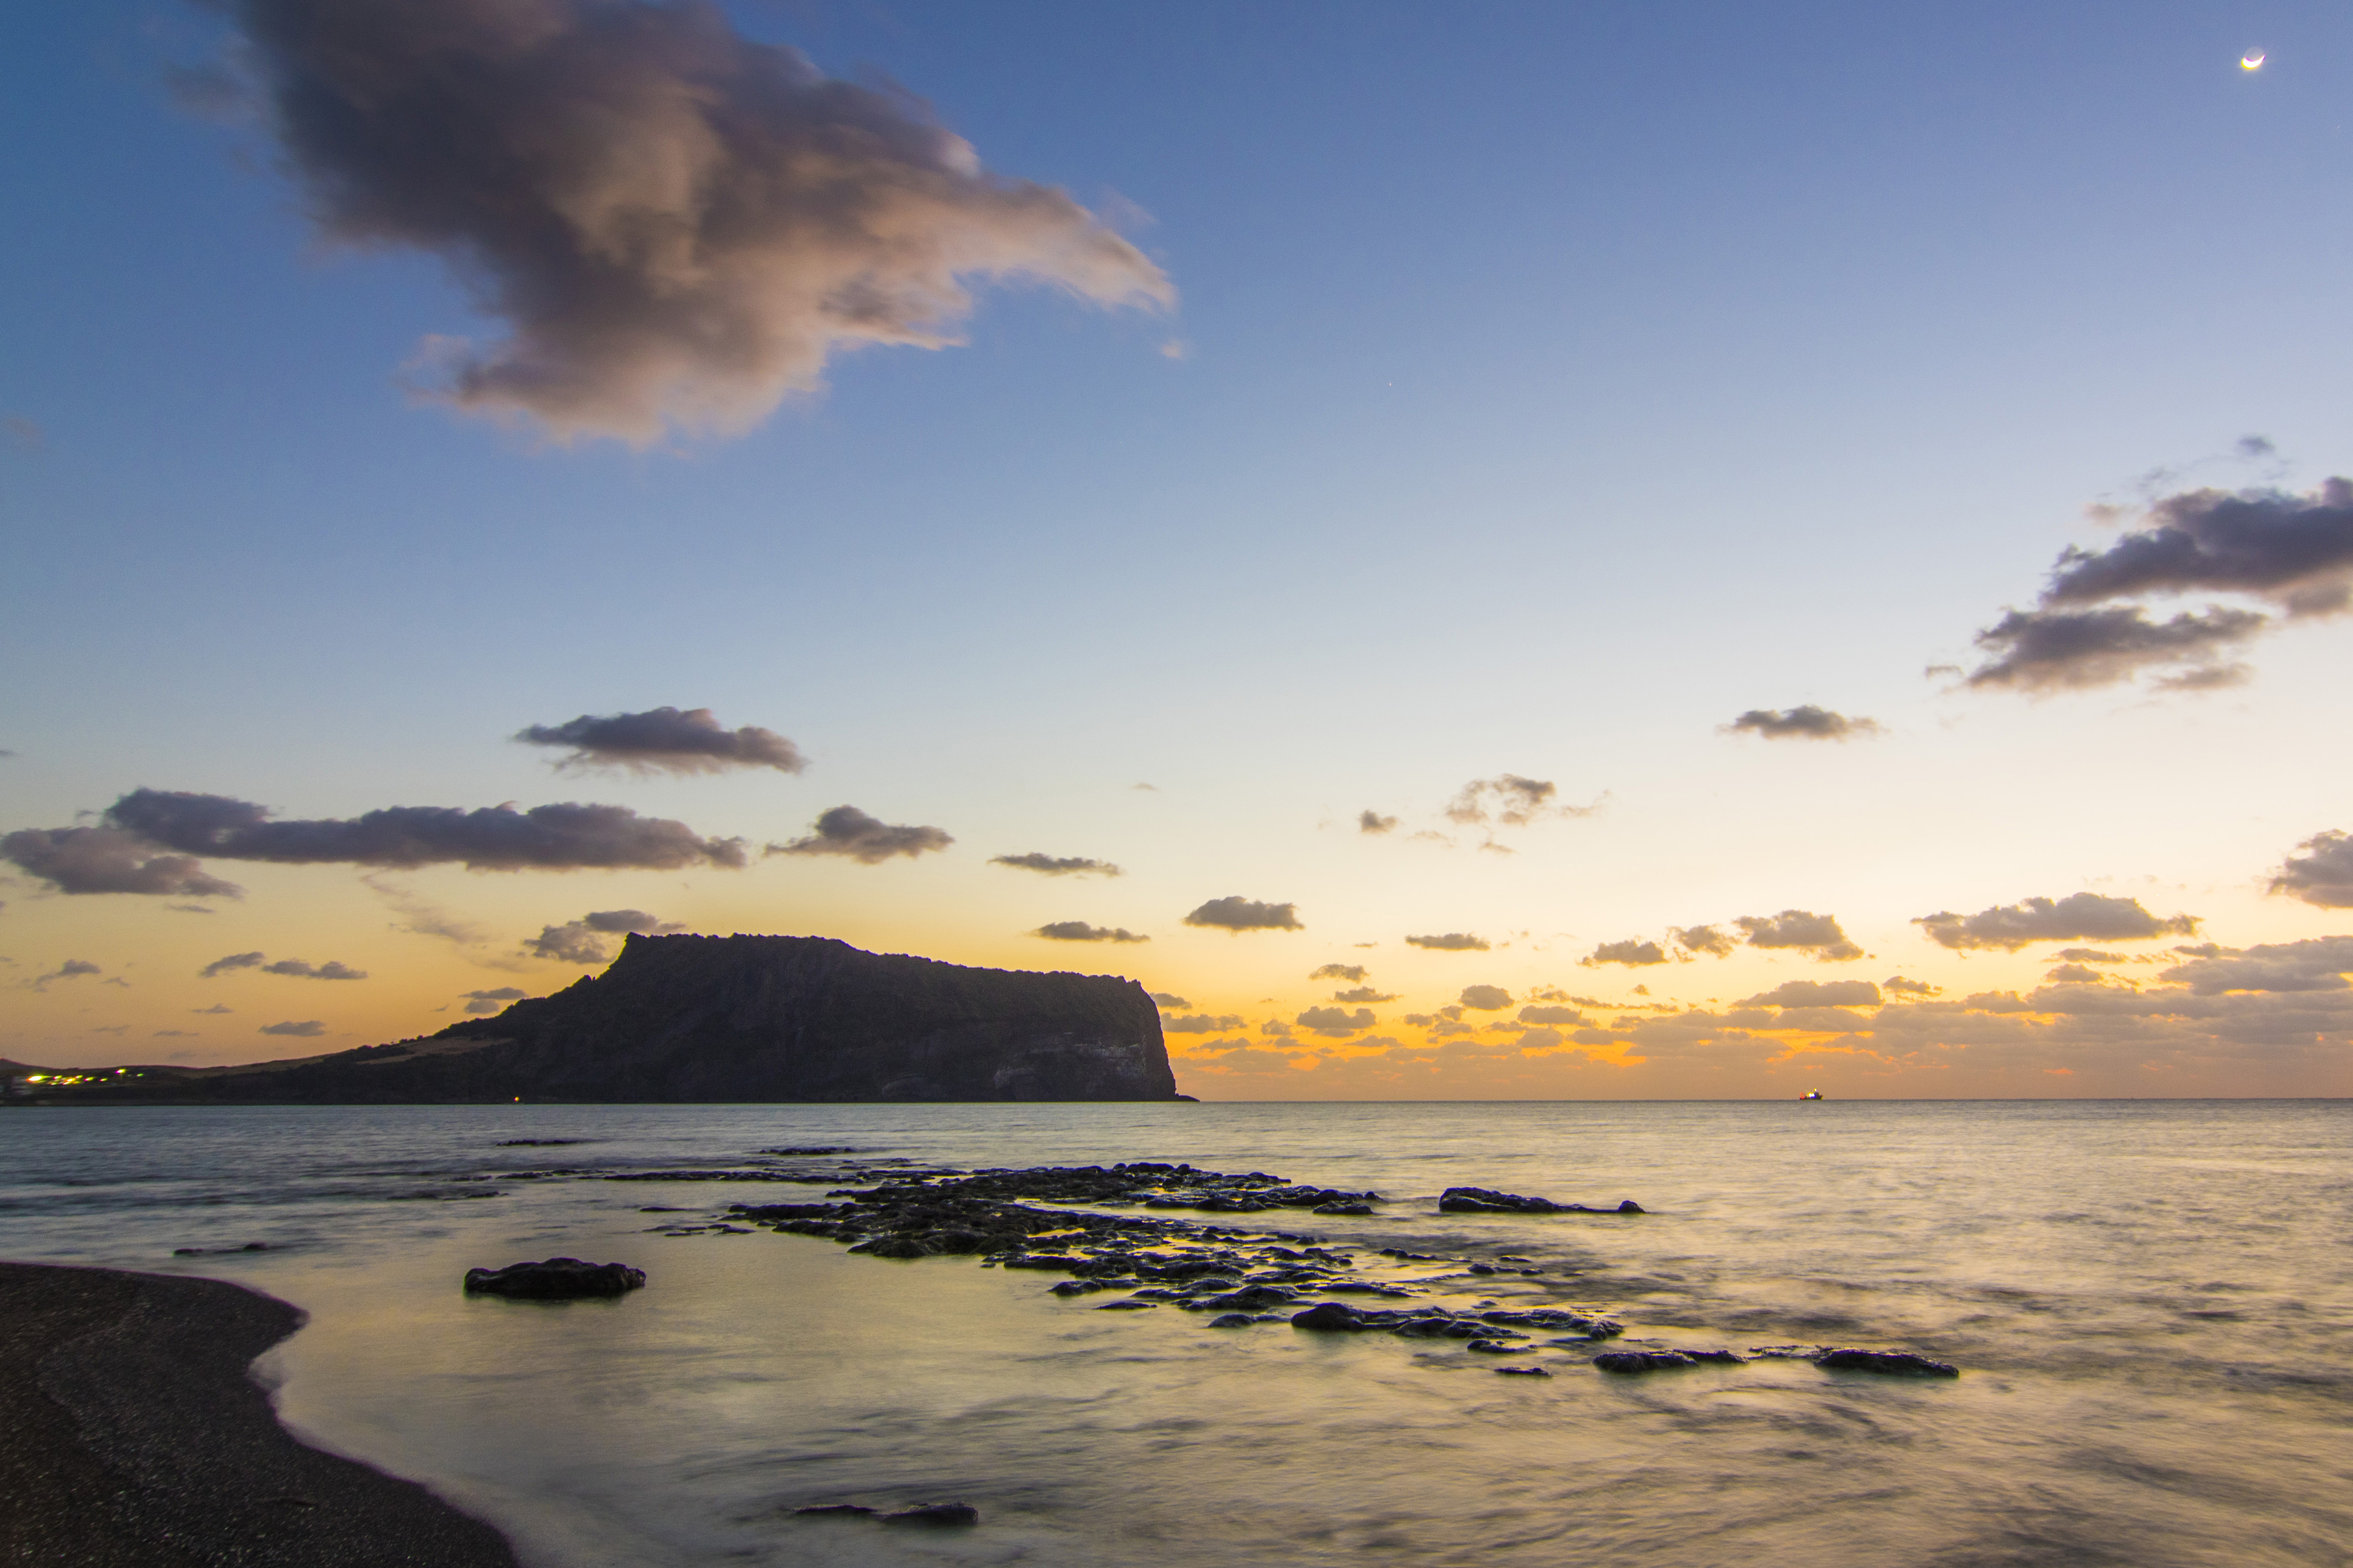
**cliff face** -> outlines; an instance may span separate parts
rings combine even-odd
[[[912,1100],[1168,1100],[1177,1098],[1155,1005],[1134,980],[971,968],[909,956],[872,954],[831,939],[769,936],[631,936],[610,968],[554,994],[401,1045],[372,1047],[287,1068],[187,1075],[168,1098],[311,1102],[550,1100],[624,1102]]]

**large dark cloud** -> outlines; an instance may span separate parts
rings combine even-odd
[[[2278,605],[2291,616],[2336,614],[2353,605],[2353,480],[2331,477],[2315,493],[2300,496],[2269,489],[2231,492],[2205,488],[2164,498],[2149,507],[2149,527],[2127,532],[2102,552],[2070,547],[2058,559],[2042,598],[2047,605],[2089,605],[2158,595],[2226,592],[2253,595]]]
[[[970,306],[965,278],[1035,278],[1102,304],[1174,301],[1161,269],[1060,191],[988,174],[973,150],[904,93],[828,79],[797,52],[741,38],[717,5],[589,0],[227,0],[266,85],[279,137],[321,234],[343,245],[410,247],[440,256],[512,334],[489,349],[457,344],[447,357],[447,400],[471,413],[530,417],[559,439],[602,435],[649,442],[670,425],[733,430],[748,426],[788,392],[817,386],[830,353],[870,342],[946,346]]]
[[[1095,875],[1116,877],[1123,874],[1122,868],[1115,864],[1098,859],[1077,857],[1058,857],[1033,852],[1015,855],[1003,855],[991,858],[991,863],[1050,876]]]
[[[1029,933],[1048,940],[1086,942],[1108,942],[1117,943],[1137,943],[1150,941],[1149,936],[1131,932],[1124,928],[1106,928],[1093,926],[1082,921],[1050,922]]]
[[[2289,856],[2269,884],[2271,892],[2285,894],[2321,908],[2353,908],[2353,834],[2332,830],[2320,833],[2298,846],[2305,853]]]
[[[184,897],[240,898],[239,887],[206,874],[194,857],[159,852],[156,846],[118,827],[101,826],[17,830],[0,837],[0,857],[67,894],[129,893]]]
[[[557,726],[533,725],[516,733],[514,740],[530,744],[566,748],[570,754],[556,761],[558,770],[590,768],[621,769],[638,773],[663,773],[681,774],[715,773],[734,769],[763,767],[797,775],[807,763],[790,740],[770,730],[748,724],[731,731],[721,725],[708,708],[687,710],[662,707],[641,712],[580,716]]]
[[[871,866],[898,856],[915,858],[925,852],[943,851],[955,842],[951,836],[935,826],[885,824],[855,807],[845,805],[827,810],[817,818],[812,834],[783,845],[767,845],[767,854],[839,856]]]
[[[1760,949],[1802,951],[1823,962],[1847,962],[1865,956],[1862,949],[1847,938],[1835,917],[1796,910],[1785,910],[1776,916],[1741,916],[1734,921],[1746,934],[1747,945]]]
[[[608,937],[630,934],[666,934],[685,930],[682,924],[664,921],[646,911],[632,909],[590,912],[575,921],[544,926],[539,935],[525,942],[524,952],[532,957],[580,964],[604,963],[612,956]]]
[[[2089,610],[2010,610],[1995,626],[1977,634],[1975,641],[1991,656],[1966,677],[1972,687],[2006,687],[2034,692],[2102,686],[2127,679],[2147,668],[2188,667],[2167,683],[2189,689],[2235,684],[2244,672],[2221,661],[2225,654],[2268,627],[2271,618],[2262,613],[2215,605],[2202,613],[2180,612],[2166,621],[2153,621],[2140,605],[2124,605]]]
[[[2142,940],[2172,934],[2194,935],[2200,921],[2186,914],[2160,918],[2147,910],[2137,900],[2079,892],[2056,900],[2046,897],[2029,898],[2013,906],[1996,906],[1966,917],[1948,910],[1914,919],[1932,940],[1950,950],[2017,949],[2036,942],[2083,939],[2096,941]]]
[[[1409,945],[1427,950],[1454,952],[1472,951],[1483,952],[1491,950],[1491,943],[1475,934],[1461,932],[1448,932],[1430,935],[1408,935],[1403,939]]]
[[[2158,684],[2178,689],[2202,689],[2235,684],[2246,677],[2244,667],[2225,662],[2225,654],[2273,626],[2271,616],[2219,605],[2155,621],[2137,599],[2191,594],[2233,594],[2261,600],[2296,618],[2341,613],[2353,604],[2353,480],[2331,477],[2315,492],[2300,496],[2265,488],[2232,492],[2208,489],[2181,492],[2150,503],[2146,522],[2098,552],[2071,546],[2060,555],[2033,610],[2010,610],[1975,640],[1990,657],[1968,677],[1968,684],[2042,690],[2108,685],[2153,668],[2176,671]]]
[[[1731,732],[1751,732],[1766,739],[1788,739],[1841,741],[1880,733],[1882,727],[1873,719],[1843,715],[1810,703],[1783,710],[1752,710],[1741,714],[1725,728]]]
[[[1230,933],[1247,931],[1305,929],[1296,918],[1295,905],[1288,902],[1277,904],[1248,900],[1237,895],[1210,900],[1184,917],[1185,925],[1226,930]]]
[[[103,826],[183,855],[293,864],[343,863],[406,868],[449,862],[489,870],[624,868],[674,869],[698,865],[741,868],[746,861],[740,839],[701,838],[681,822],[640,816],[624,806],[567,803],[518,810],[509,805],[475,809],[398,806],[372,811],[352,819],[274,820],[263,806],[223,796],[140,789],[120,797],[104,816]]]

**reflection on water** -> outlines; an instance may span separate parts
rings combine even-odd
[[[2353,1557],[2353,1109],[2343,1102],[2028,1104],[249,1108],[0,1112],[0,1255],[232,1277],[305,1306],[313,1321],[268,1363],[285,1416],[316,1441],[431,1484],[510,1530],[534,1563],[1295,1564],[1377,1556],[1434,1564],[2327,1563]],[[776,1146],[831,1145],[965,1167],[1163,1160],[1382,1192],[1399,1200],[1378,1217],[1244,1216],[1363,1247],[1535,1258],[1560,1298],[1616,1307],[1630,1346],[1835,1343],[1918,1349],[1965,1369],[1958,1382],[1888,1381],[1779,1361],[1609,1379],[1554,1351],[1552,1379],[1506,1378],[1451,1343],[1207,1327],[1200,1314],[1095,1311],[1101,1298],[1048,1296],[1054,1276],[986,1269],[965,1258],[884,1262],[798,1236],[648,1234],[675,1215],[822,1190],[515,1176],[528,1171],[723,1165]],[[464,1268],[559,1253],[639,1264],[652,1283],[620,1301],[542,1305],[462,1297]],[[1650,1208],[1646,1216],[1438,1216],[1433,1195],[1457,1184]],[[931,1532],[790,1515],[796,1505],[952,1500],[982,1509],[978,1531]]]

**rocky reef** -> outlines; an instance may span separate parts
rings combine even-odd
[[[775,936],[632,935],[611,967],[548,997],[518,1002],[494,1016],[464,1021],[430,1037],[300,1061],[225,1068],[130,1070],[38,1096],[52,1103],[184,1102],[371,1103],[557,1100],[600,1102],[764,1102],[906,1100],[1177,1100],[1156,1007],[1138,983],[1119,977],[994,970],[865,952],[828,938]]]

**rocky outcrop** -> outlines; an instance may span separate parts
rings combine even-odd
[[[1117,977],[994,970],[868,952],[815,936],[631,936],[612,966],[558,993],[417,1039],[296,1062],[217,1069],[148,1069],[117,1088],[46,1097],[53,1100],[366,1103],[556,1100],[599,1102],[761,1102],[909,1100],[1175,1100],[1177,1097],[1155,1006],[1138,982]]]
[[[465,1293],[492,1295],[516,1300],[548,1300],[616,1297],[646,1285],[644,1271],[620,1263],[594,1264],[565,1256],[540,1261],[521,1262],[497,1268],[470,1268],[463,1279]]]

